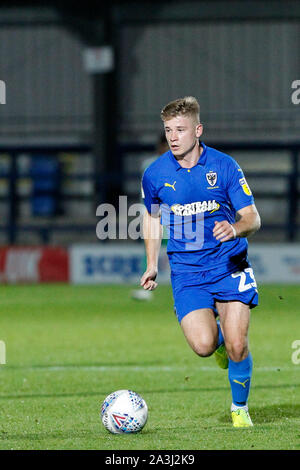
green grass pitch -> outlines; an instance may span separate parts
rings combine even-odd
[[[131,298],[132,286],[93,286],[38,285],[34,286],[1,286],[0,340],[6,343],[6,364],[0,366],[0,449],[100,449],[125,450],[278,449],[300,449],[300,365],[292,362],[293,342],[300,339],[300,286],[260,286],[260,306],[252,311],[250,334],[250,345],[254,362],[254,369],[249,405],[254,428],[241,430],[232,428],[230,413],[231,395],[226,371],[217,368],[214,358],[198,358],[188,347],[173,312],[171,289],[167,286],[159,286],[151,302],[141,302]],[[123,388],[135,390],[143,396],[149,408],[148,422],[141,433],[132,435],[112,435],[105,430],[98,416],[102,401],[111,392]]]

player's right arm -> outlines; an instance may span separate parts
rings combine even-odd
[[[242,170],[236,161],[230,158],[227,162],[227,177],[228,181],[227,186],[227,195],[232,207],[235,209],[236,220],[234,224],[230,224],[227,220],[219,221],[215,221],[215,225],[212,233],[219,242],[225,242],[238,237],[247,237],[255,233],[261,227],[261,222],[259,214],[255,205],[253,196],[250,187],[249,187]]]
[[[163,228],[160,221],[160,214],[158,213],[154,215],[149,214],[148,210],[146,210],[143,219],[143,233],[146,253],[147,261],[147,268],[141,279],[140,283],[142,287],[146,290],[154,290],[158,285],[155,280],[157,276],[158,270],[158,261],[162,237],[163,235]]]

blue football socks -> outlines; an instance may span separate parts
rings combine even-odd
[[[222,344],[224,344],[224,338],[221,330],[220,323],[221,322],[217,321],[218,333],[218,339],[217,348]]]
[[[251,353],[249,353],[247,357],[243,360],[239,362],[235,362],[229,359],[229,366],[228,375],[231,387],[232,395],[232,401],[234,405],[239,406],[246,406],[248,398],[250,389],[250,385],[252,373],[252,369],[253,363]]]

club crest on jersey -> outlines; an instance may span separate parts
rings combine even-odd
[[[217,173],[215,172],[211,171],[208,173],[206,173],[206,177],[207,181],[208,182],[210,186],[215,186],[215,185],[217,181]]]

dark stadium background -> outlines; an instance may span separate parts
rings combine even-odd
[[[141,161],[154,154],[161,127],[159,111],[166,102],[188,94],[196,96],[200,102],[205,142],[234,155],[244,169],[262,216],[263,228],[255,237],[255,242],[299,242],[299,126],[300,106],[292,103],[292,82],[300,78],[299,33],[300,9],[298,1],[248,1],[88,2],[72,5],[68,2],[1,2],[0,17],[0,79],[6,83],[6,104],[0,105],[0,214],[0,244],[35,245],[66,245],[76,242],[95,243],[96,207],[103,202],[113,203],[117,207],[118,195],[128,195],[128,205],[139,200]],[[93,59],[88,71],[88,54],[104,46],[112,55],[112,63],[102,70],[93,69]]]

